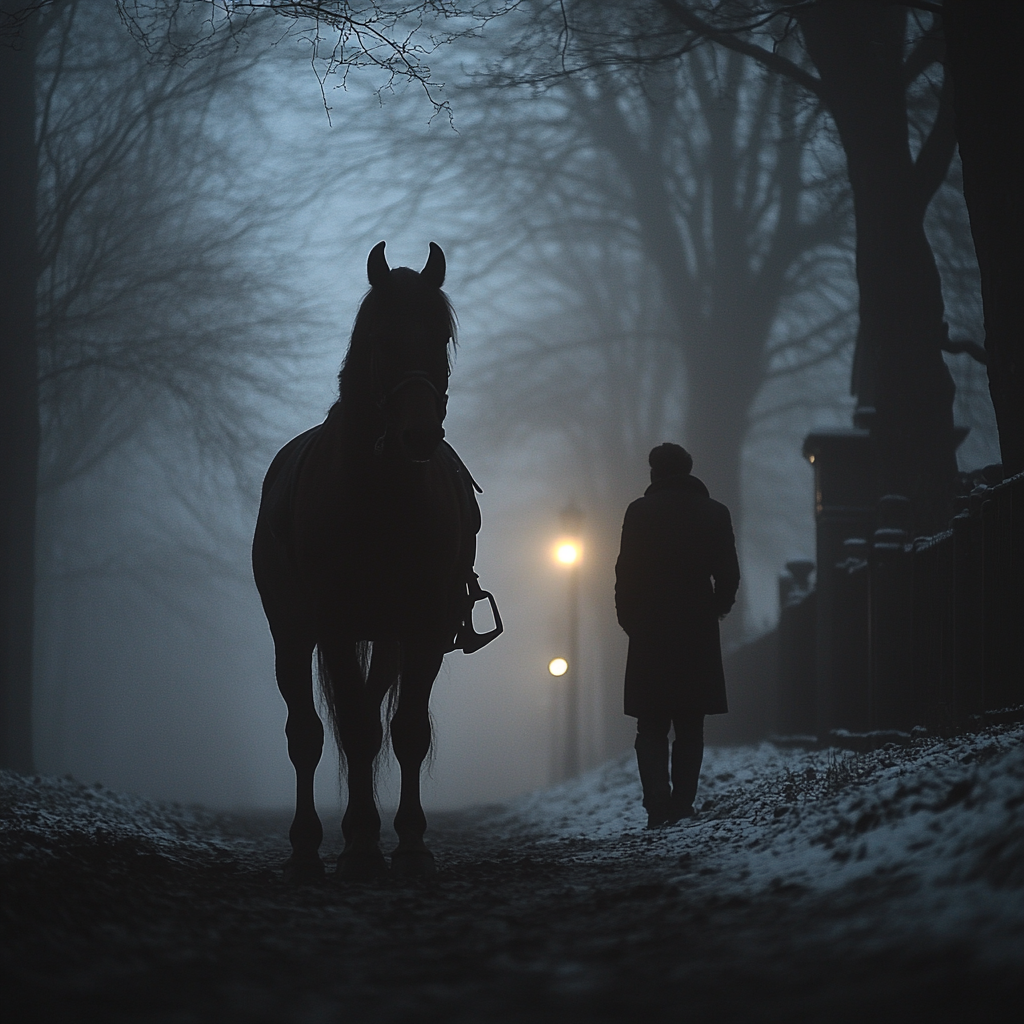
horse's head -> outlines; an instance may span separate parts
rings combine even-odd
[[[404,267],[390,269],[384,256],[385,242],[379,242],[368,255],[367,272],[371,288],[357,317],[350,356],[355,349],[357,336],[366,333],[368,383],[384,421],[384,430],[377,443],[378,454],[401,457],[416,462],[428,462],[444,436],[443,422],[446,414],[450,346],[454,344],[455,318],[442,288],[446,267],[442,248],[431,242],[428,260],[420,273]]]

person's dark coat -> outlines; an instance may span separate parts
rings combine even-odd
[[[654,482],[626,511],[616,572],[615,598],[618,621],[630,638],[625,680],[624,712],[635,717],[652,713],[678,715],[698,713],[717,714],[728,712],[719,633],[719,616],[728,612],[734,603],[740,577],[730,513],[724,505],[711,499],[705,485],[692,475],[679,475]]]

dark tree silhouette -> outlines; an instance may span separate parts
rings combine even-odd
[[[955,390],[941,354],[949,345],[939,278],[923,225],[929,201],[945,177],[954,149],[951,89],[941,88],[930,133],[914,154],[909,143],[906,89],[941,57],[940,41],[931,23],[909,38],[906,8],[864,0],[833,0],[784,6],[658,0],[650,5],[630,6],[617,23],[585,1],[568,6],[561,50],[564,73],[588,67],[663,62],[708,42],[741,54],[792,80],[825,103],[835,122],[846,154],[857,228],[857,277],[860,290],[860,315],[853,387],[860,400],[876,407],[875,431],[879,439],[878,487],[909,494],[913,502],[915,527],[923,532],[943,526],[948,512],[951,481],[956,469],[952,408]],[[791,54],[799,41],[814,67]]]
[[[1024,472],[1024,293],[1020,287],[1024,276],[1024,140],[1020,127],[1024,120],[1024,65],[1019,47],[1024,36],[1024,6],[1011,0],[989,0],[985,3],[972,3],[967,0],[946,0],[941,7],[947,48],[946,66],[953,79],[957,137],[964,168],[964,188],[980,270],[985,319],[985,341],[990,389],[997,419],[1004,472]]]
[[[652,82],[634,91],[647,98],[639,112],[622,103],[623,83],[602,75],[587,91],[572,85],[573,109],[592,143],[612,157],[624,180],[624,206],[637,225],[638,241],[647,260],[657,268],[677,329],[687,368],[686,440],[715,495],[741,515],[741,455],[750,425],[750,410],[767,376],[774,354],[768,344],[784,301],[814,276],[814,261],[831,262],[844,241],[846,218],[843,204],[822,201],[829,190],[809,187],[802,164],[805,147],[819,127],[815,110],[796,108],[791,90],[757,74],[748,74],[736,54],[703,52],[687,56],[685,73],[672,84],[669,97]]]
[[[19,22],[20,34],[0,48],[0,181],[3,186],[5,211],[0,239],[0,300],[5,326],[0,352],[0,600],[0,766],[31,771],[31,691],[34,584],[35,488],[39,438],[34,300],[36,275],[35,52],[42,26],[38,17],[20,24],[34,4],[5,0],[0,5],[0,27]]]
[[[187,68],[150,65],[144,52],[119,28],[114,7],[80,13],[78,2],[12,11],[0,53],[0,72],[5,78],[0,157],[11,213],[0,238],[5,309],[10,311],[0,352],[2,388],[2,614],[2,765],[27,771],[31,766],[33,597],[38,571],[40,494],[44,500],[43,571],[51,577],[62,570],[57,555],[63,488],[90,473],[157,422],[177,422],[205,456],[220,461],[233,480],[241,479],[245,452],[258,432],[251,393],[271,394],[266,369],[291,350],[280,287],[269,264],[253,257],[259,234],[312,193],[306,181],[294,180],[292,191],[244,189],[212,121],[224,114],[248,121],[244,77],[256,61],[230,45]],[[291,331],[307,315],[291,305]]]
[[[831,2],[797,14],[806,48],[820,75],[818,89],[836,123],[846,154],[856,220],[860,312],[853,389],[862,405],[874,407],[880,493],[906,493],[913,503],[915,527],[922,532],[941,529],[948,519],[950,484],[957,470],[953,426],[954,385],[941,353],[948,337],[938,270],[924,228],[924,213],[945,176],[955,148],[950,88],[945,78],[934,123],[915,159],[910,149],[906,98],[908,82],[919,67],[931,63],[936,53],[935,40],[926,33],[906,58],[907,12],[897,7],[866,6],[863,2]]]

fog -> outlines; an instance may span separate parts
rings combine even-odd
[[[527,93],[512,100],[475,93],[464,74],[504,41],[499,27],[468,50],[439,53],[435,74],[446,86],[453,124],[414,85],[386,88],[368,72],[322,94],[300,33],[270,44],[257,38],[231,83],[207,82],[209,105],[200,133],[172,117],[135,145],[152,147],[151,158],[96,186],[95,210],[70,219],[65,249],[84,249],[104,208],[131,216],[130,193],[183,199],[125,237],[94,330],[138,353],[143,339],[160,337],[161,357],[115,386],[101,379],[87,395],[52,393],[44,417],[44,461],[54,472],[41,486],[34,720],[36,769],[153,797],[225,807],[286,807],[295,788],[284,740],[285,707],[274,682],[272,643],[250,572],[248,551],[263,471],[286,440],[322,419],[336,394],[336,377],[365,281],[366,252],[383,237],[391,266],[421,267],[432,239],[448,257],[446,288],[460,317],[460,346],[452,378],[446,434],[484,489],[476,571],[500,604],[506,633],[475,656],[448,655],[433,694],[434,748],[423,792],[427,810],[504,800],[558,779],[564,696],[545,666],[564,644],[566,578],[549,556],[564,505],[576,500],[585,512],[581,662],[583,763],[597,764],[627,744],[630,725],[618,712],[626,640],[615,625],[612,604],[617,531],[625,505],[647,485],[646,451],[665,439],[694,447],[696,475],[714,482],[725,458],[691,416],[694,373],[677,338],[682,329],[656,258],[642,248],[643,213],[613,204],[630,189],[615,179],[612,157],[576,138],[571,180],[554,182],[568,157],[543,150],[546,138],[564,140],[573,113],[559,95]],[[799,446],[809,429],[851,423],[850,375],[856,307],[848,201],[836,176],[842,164],[834,132],[822,118],[800,159],[804,208],[844,209],[827,243],[801,258],[758,343],[768,354],[741,421],[734,511],[744,579],[728,642],[735,645],[772,627],[777,617],[777,576],[787,559],[813,557],[812,480]],[[951,334],[981,337],[975,270],[955,160],[927,225],[941,268]],[[999,459],[983,367],[956,355],[948,360],[958,382],[957,419],[972,430],[958,453],[963,470]],[[339,806],[337,754],[328,746],[316,779],[321,808]],[[121,287],[138,264],[166,274],[163,298]],[[164,270],[154,238],[181,252],[197,278]],[[681,180],[696,173],[703,129],[677,152]],[[530,179],[526,147],[513,152],[513,142],[537,142],[548,182]],[[384,768],[380,796],[385,807],[398,801],[394,771]],[[187,357],[198,369],[164,389]],[[672,82],[685,108],[694,83]],[[760,86],[741,75],[740,98]],[[87,328],[49,327],[58,339]],[[640,95],[622,86],[625,108]]]

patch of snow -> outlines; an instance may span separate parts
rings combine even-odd
[[[1024,726],[1014,724],[949,738],[916,737],[913,742],[860,753],[836,750],[781,749],[771,744],[706,750],[697,798],[698,816],[662,829],[646,830],[638,773],[631,753],[551,789],[528,795],[507,806],[494,823],[512,834],[529,833],[536,841],[571,844],[575,858],[601,859],[635,855],[638,848],[679,868],[669,873],[680,886],[712,885],[721,892],[749,896],[768,891],[851,901],[859,889],[885,890],[892,898],[892,927],[886,937],[926,925],[934,933],[984,935],[984,956],[999,961],[1024,959]]]
[[[1004,724],[950,738],[917,736],[911,741],[859,753],[837,750],[782,749],[772,744],[706,750],[697,799],[698,816],[669,827],[648,831],[632,752],[567,782],[478,815],[477,830],[488,846],[533,847],[557,863],[613,862],[649,866],[666,884],[711,900],[763,900],[779,908],[799,899],[822,928],[862,932],[865,942],[915,941],[923,935],[966,943],[974,956],[989,963],[1019,965],[1024,959],[1024,724]],[[255,844],[223,832],[218,817],[202,809],[160,804],[67,779],[33,778],[0,771],[0,861],[23,860],[36,866],[85,846],[100,851],[103,866],[109,853],[159,857],[185,865],[231,861]]]
[[[71,778],[33,777],[0,770],[0,852],[11,855],[37,857],[46,851],[82,844],[127,849],[144,849],[173,861],[198,852],[211,853],[220,857],[230,856],[229,843],[215,830],[216,816],[200,807],[186,807],[176,804],[160,804],[135,796],[110,790],[100,784],[86,785]]]

